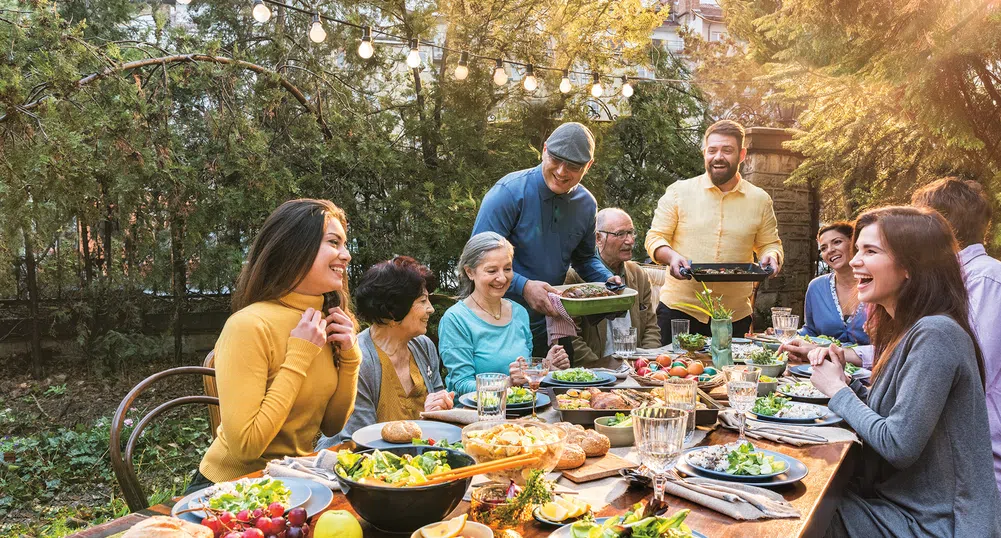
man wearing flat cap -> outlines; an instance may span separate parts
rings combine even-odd
[[[533,168],[510,173],[502,178],[487,192],[480,206],[472,234],[493,230],[506,238],[514,245],[513,278],[507,297],[529,308],[533,337],[534,356],[545,357],[549,346],[545,317],[559,315],[546,294],[557,291],[551,286],[562,284],[570,265],[587,282],[622,282],[602,262],[595,250],[595,219],[597,204],[592,194],[580,183],[593,162],[595,142],[591,131],[581,123],[569,122],[558,126],[544,144],[541,164]]]

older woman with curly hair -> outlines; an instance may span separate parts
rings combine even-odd
[[[453,407],[453,393],[446,391],[440,373],[440,359],[434,344],[426,335],[428,322],[434,310],[429,300],[429,292],[436,288],[436,281],[430,270],[410,257],[399,256],[393,259],[376,264],[364,273],[357,289],[355,299],[357,316],[373,325],[357,336],[362,355],[355,408],[345,427],[335,436],[321,438],[317,448],[330,447],[349,438],[357,430],[368,425],[389,421],[418,419],[422,411],[448,410]]]

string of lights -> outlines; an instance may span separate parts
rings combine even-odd
[[[253,0],[252,16],[259,23],[266,23],[271,19],[272,11],[268,5],[311,16],[312,20],[307,35],[315,43],[322,43],[327,36],[323,21],[360,29],[363,33],[356,53],[363,59],[370,59],[375,53],[374,35],[378,35],[407,46],[406,64],[413,69],[419,68],[422,62],[420,47],[434,48],[458,54],[459,58],[453,75],[456,80],[462,81],[468,77],[470,59],[494,62],[492,80],[499,87],[508,83],[509,77],[505,65],[524,68],[523,88],[530,93],[538,89],[537,71],[554,71],[563,73],[558,90],[565,94],[573,91],[572,74],[591,79],[590,94],[597,99],[605,95],[605,88],[602,84],[602,79],[621,80],[620,91],[622,96],[628,98],[633,95],[634,89],[630,81],[649,81],[667,83],[692,84],[692,80],[640,77],[624,75],[620,77],[605,76],[596,71],[577,71],[567,68],[560,68],[516,61],[500,57],[476,54],[467,50],[447,47],[411,36],[401,36],[379,27],[362,25],[338,19],[321,13],[317,10],[310,10],[276,0]],[[761,81],[698,81],[702,83],[755,83]]]

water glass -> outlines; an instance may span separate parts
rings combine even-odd
[[[724,368],[727,379],[727,390],[729,405],[737,413],[739,425],[739,431],[738,442],[747,442],[745,435],[746,413],[752,409],[757,396],[757,386],[761,371],[758,367],[743,365]]]
[[[635,327],[628,327],[626,328],[613,328],[614,353],[619,356],[628,358],[635,354],[637,338],[637,331]]]
[[[773,307],[769,310],[771,310],[771,315],[774,324],[774,318],[785,315],[792,315],[792,307]]]
[[[683,319],[671,319],[671,330],[672,346],[674,351],[677,352],[683,351],[678,342],[678,336],[681,334],[686,334],[690,332],[690,321]]]
[[[506,403],[507,389],[509,385],[509,375],[494,373],[476,374],[476,395],[478,420],[506,420]]]
[[[642,464],[654,474],[654,502],[662,505],[664,498],[664,490],[668,472],[673,470],[683,449],[687,421],[689,412],[665,407],[644,407],[632,410],[633,427],[636,447]]]
[[[783,342],[788,342],[797,336],[799,325],[799,315],[786,314],[773,318],[773,327],[779,340]]]
[[[691,442],[694,434],[696,423],[696,411],[698,388],[698,383],[696,379],[676,378],[668,378],[664,383],[665,406],[670,408],[683,410],[689,413],[688,419],[686,424],[685,439],[686,444]]]

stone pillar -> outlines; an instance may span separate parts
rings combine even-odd
[[[819,207],[815,190],[808,184],[787,184],[786,180],[802,161],[802,156],[783,148],[782,143],[792,139],[792,131],[778,128],[753,127],[746,130],[747,155],[742,167],[742,177],[767,191],[772,199],[785,254],[783,267],[779,276],[765,281],[757,289],[754,305],[754,329],[760,331],[770,325],[770,308],[774,306],[790,306],[802,319],[805,294],[809,282],[815,276],[818,256],[815,237],[818,224]]]

